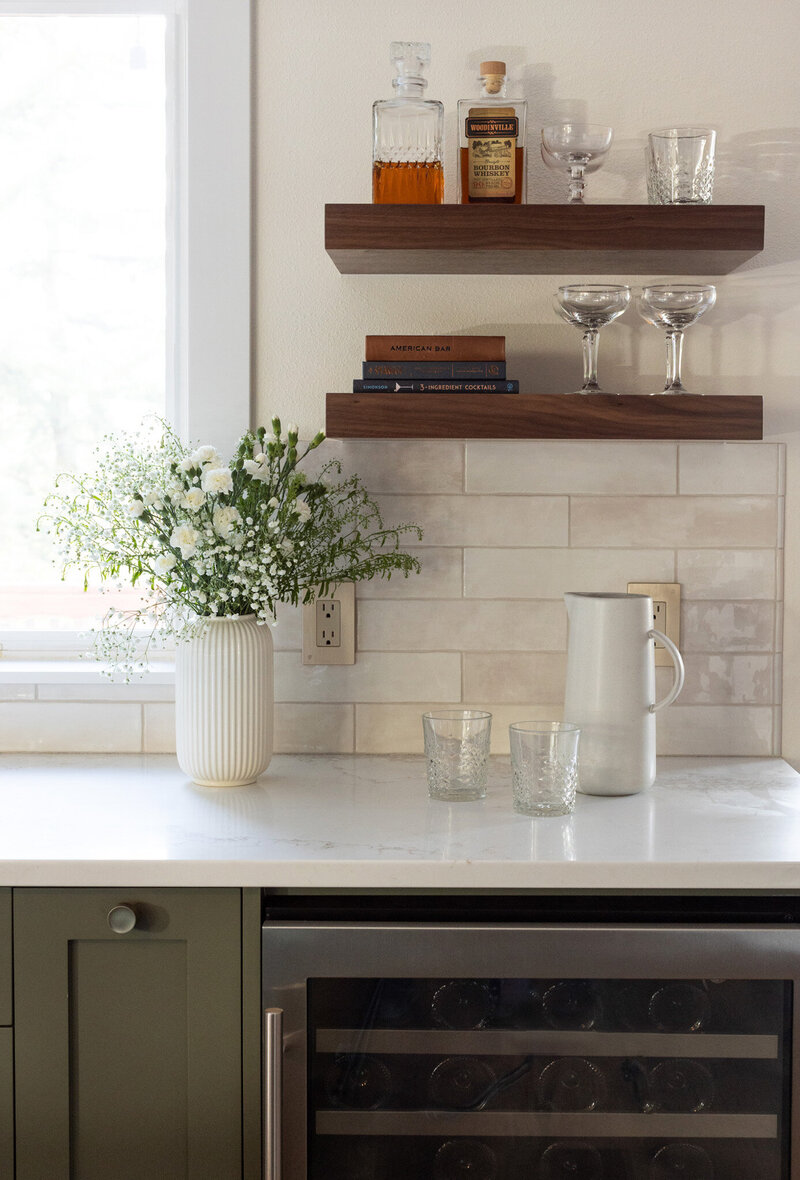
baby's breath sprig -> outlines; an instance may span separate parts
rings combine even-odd
[[[63,555],[63,570],[81,568],[86,589],[94,575],[103,583],[125,581],[143,591],[144,606],[132,611],[109,610],[95,636],[94,651],[110,673],[121,672],[128,678],[144,668],[149,645],[170,637],[183,642],[196,634],[208,618],[254,614],[260,623],[274,622],[277,604],[308,602],[343,582],[419,572],[419,561],[400,549],[405,536],[422,537],[416,524],[385,525],[381,513],[356,474],[342,478],[341,463],[332,459],[312,478],[297,466],[325,440],[322,430],[307,444],[299,443],[297,426],[289,424],[284,436],[279,418],[274,416],[270,427],[244,433],[231,460],[226,464],[213,446],[186,447],[166,422],[158,420],[159,432],[106,435],[96,452],[96,467],[92,475],[59,475],[39,524],[52,532]]]

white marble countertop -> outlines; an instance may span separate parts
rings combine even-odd
[[[259,782],[249,787],[214,789],[191,784],[170,755],[27,755],[0,756],[0,886],[243,886],[324,888],[567,889],[800,890],[800,775],[778,758],[661,758],[656,785],[645,794],[614,798],[579,796],[573,816],[532,820],[512,812],[509,759],[492,758],[487,799],[454,805],[429,800],[422,756],[277,756]]]

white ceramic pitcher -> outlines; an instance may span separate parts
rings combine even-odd
[[[564,719],[581,727],[578,790],[585,794],[622,795],[636,793],[652,785],[656,771],[656,745],[655,712],[675,701],[684,683],[684,664],[676,645],[653,626],[653,601],[649,596],[617,593],[566,593],[565,600],[569,623],[567,672]],[[675,678],[671,691],[660,702],[655,702],[654,638],[667,648],[675,665]]]

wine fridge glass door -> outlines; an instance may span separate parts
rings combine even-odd
[[[265,1006],[284,1010],[281,1180],[458,1180],[510,1180],[521,1175],[537,1180],[661,1180],[675,1175],[698,1180],[789,1180],[793,1059],[791,1038],[799,938],[793,929],[766,927],[468,926],[273,923],[263,926]]]

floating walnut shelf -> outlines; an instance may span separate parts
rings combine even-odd
[[[374,393],[327,393],[326,398],[326,434],[332,438],[482,438],[706,440],[760,440],[762,436],[762,398],[757,396],[521,394],[513,395]]]
[[[351,204],[325,205],[325,247],[340,272],[371,274],[501,274],[720,275],[730,272],[764,249],[764,205],[653,206],[616,204],[487,206],[458,204],[431,206]]]

